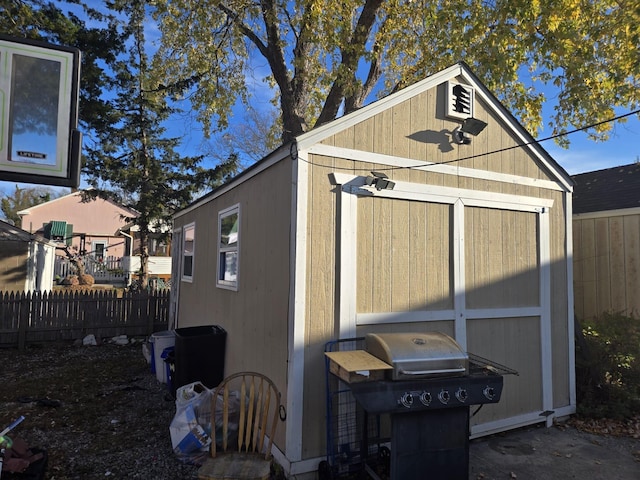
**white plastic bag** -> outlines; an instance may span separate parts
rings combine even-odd
[[[211,405],[212,391],[198,381],[178,388],[176,392],[176,413],[169,427],[172,445],[175,453],[185,461],[190,462],[197,461],[198,457],[208,450],[211,440],[210,436],[211,430]]]
[[[200,382],[194,382],[178,388],[176,392],[176,412],[183,410],[188,406],[192,407],[198,424],[203,427],[208,434],[210,434],[211,428],[211,400],[214,392]]]

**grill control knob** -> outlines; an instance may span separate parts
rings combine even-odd
[[[488,399],[491,400],[495,397],[495,392],[493,387],[487,386],[486,386],[483,391],[484,396]]]
[[[455,395],[458,400],[462,403],[463,403],[467,400],[468,396],[467,391],[464,389],[460,388],[456,391]]]
[[[413,402],[414,401],[413,396],[410,392],[406,392],[401,396],[400,401],[400,402],[404,407],[409,408],[412,406]]]
[[[448,404],[448,403],[450,399],[450,395],[448,391],[444,390],[443,390],[438,394],[438,398],[442,404]]]
[[[425,406],[429,406],[432,400],[432,397],[430,393],[425,391],[423,391],[420,395],[420,399],[421,403],[425,405]]]

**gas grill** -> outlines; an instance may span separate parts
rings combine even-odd
[[[503,386],[503,375],[518,373],[508,368],[464,351],[450,336],[437,332],[422,333],[399,333],[367,334],[366,339],[366,353],[375,360],[384,362],[387,367],[374,375],[369,372],[366,378],[353,377],[354,381],[347,380],[353,396],[367,414],[390,414],[391,424],[389,479],[404,480],[428,478],[434,480],[467,480],[469,473],[469,426],[470,406],[500,402]],[[365,468],[374,479],[379,477],[364,461]]]

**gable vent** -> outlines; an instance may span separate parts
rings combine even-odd
[[[474,88],[468,85],[452,82],[447,82],[447,106],[446,115],[449,117],[459,119],[465,119],[474,115]]]

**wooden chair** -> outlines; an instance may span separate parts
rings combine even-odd
[[[198,478],[202,480],[227,480],[231,479],[256,480],[268,480],[271,472],[271,449],[279,418],[280,402],[281,396],[273,382],[264,375],[253,372],[242,372],[227,376],[215,390],[212,400],[212,439],[210,456],[198,471]],[[237,440],[235,439],[234,424],[237,423]]]

